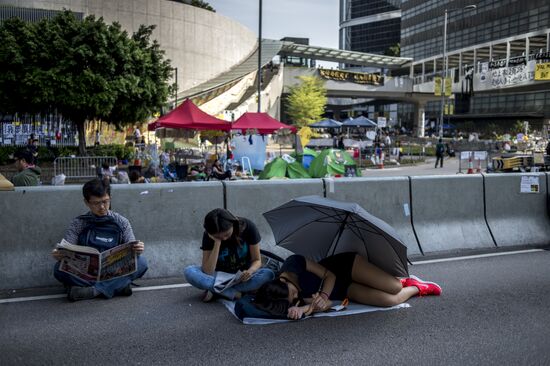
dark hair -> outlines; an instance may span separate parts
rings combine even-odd
[[[131,183],[135,183],[141,178],[141,174],[138,171],[134,170],[132,171],[131,171],[129,175],[129,179]]]
[[[34,164],[34,158],[32,152],[26,149],[18,149],[13,155],[14,159],[25,160],[27,164]]]
[[[92,196],[98,197],[102,197],[105,195],[111,195],[110,189],[110,185],[108,181],[97,178],[85,183],[82,190],[84,198],[89,201]]]
[[[208,234],[213,235],[226,231],[233,227],[233,232],[229,240],[231,242],[240,246],[239,234],[245,229],[246,225],[244,222],[227,210],[221,208],[217,208],[209,212],[205,217],[203,227]]]
[[[279,279],[275,279],[262,285],[257,291],[254,300],[255,305],[260,309],[276,316],[282,316],[286,317],[290,304],[288,300],[289,291],[288,289],[288,285]]]
[[[108,162],[104,161],[102,164],[102,168],[105,169],[109,169],[110,167]]]

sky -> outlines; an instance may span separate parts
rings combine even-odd
[[[339,12],[339,0],[262,0],[262,37],[277,40],[286,37],[302,37],[310,39],[310,45],[334,48],[338,48]],[[235,20],[249,28],[257,34],[258,30],[258,18],[259,0],[206,0],[218,13]]]

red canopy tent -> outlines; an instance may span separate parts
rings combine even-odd
[[[231,129],[234,130],[240,130],[244,132],[249,129],[253,129],[258,130],[258,133],[263,134],[270,134],[275,132],[280,129],[287,128],[291,130],[294,134],[296,131],[296,127],[284,124],[273,118],[266,113],[260,113],[246,112],[235,122],[232,124]]]
[[[157,119],[157,120],[148,124],[148,130],[153,131],[158,128],[162,127],[175,129],[179,128],[199,130],[216,130],[229,131],[231,128],[231,123],[212,116],[203,111],[193,103],[190,99],[186,99],[182,104],[173,110]]]

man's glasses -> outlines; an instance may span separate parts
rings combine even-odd
[[[108,208],[110,204],[111,199],[105,199],[107,200],[97,201],[88,201],[88,202],[91,206],[98,207],[103,206]]]

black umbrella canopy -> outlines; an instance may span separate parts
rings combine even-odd
[[[263,214],[271,227],[277,244],[291,251],[316,261],[331,255],[343,252],[355,252],[364,256],[370,262],[392,275],[402,277],[408,276],[407,255],[407,249],[394,229],[385,222],[367,212],[358,204],[333,200],[317,196],[304,196],[292,200],[278,207]]]

